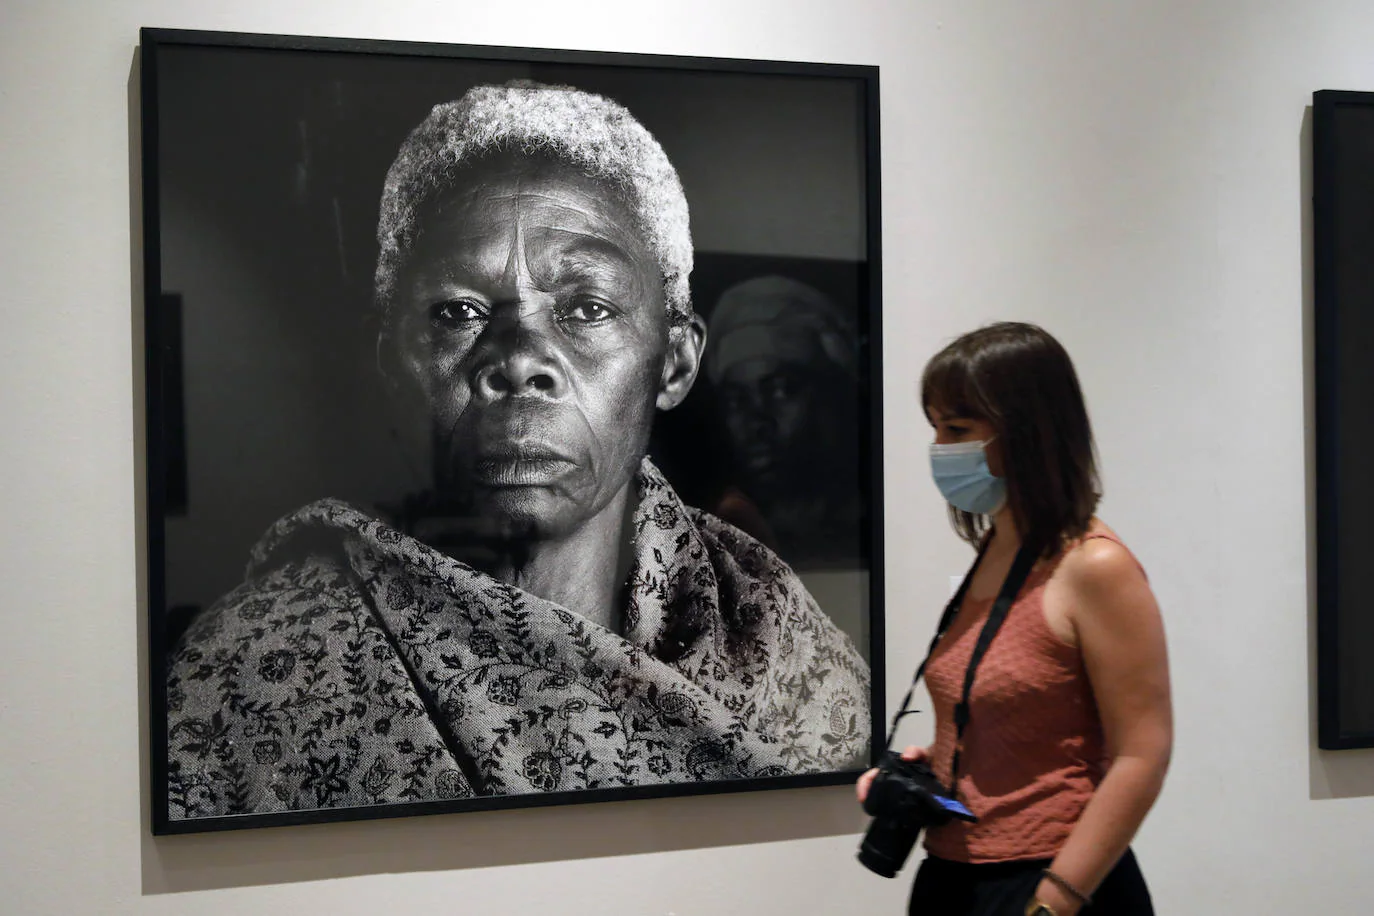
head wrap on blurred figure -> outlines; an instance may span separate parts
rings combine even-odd
[[[824,363],[850,377],[856,376],[858,360],[856,335],[851,320],[826,296],[806,283],[780,276],[766,276],[748,280],[731,287],[721,297],[711,317],[705,361],[710,381],[717,385],[732,366],[753,359],[764,359],[816,368]]]

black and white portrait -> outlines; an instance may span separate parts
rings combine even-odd
[[[872,732],[873,386],[862,82],[636,68],[168,43],[156,46],[152,171],[158,274],[148,293],[157,377],[149,426],[155,676],[166,822],[522,796],[753,781],[850,772],[868,764]],[[749,189],[778,149],[789,147],[823,188]],[[832,223],[791,237],[798,217]],[[760,221],[756,208],[771,195],[780,212]]]

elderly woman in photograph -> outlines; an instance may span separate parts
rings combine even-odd
[[[434,461],[431,537],[333,500],[312,504],[277,522],[254,549],[245,583],[198,617],[172,653],[168,678],[169,804],[175,818],[822,772],[862,766],[869,741],[869,672],[862,656],[819,608],[795,574],[767,548],[714,516],[686,506],[646,456],[654,414],[680,405],[695,382],[706,334],[687,293],[692,257],[687,205],[678,177],[656,140],[619,104],[568,88],[514,84],[475,88],[457,102],[437,106],[404,143],[387,177],[381,203],[376,298],[383,324],[379,348],[400,416],[415,416]]]

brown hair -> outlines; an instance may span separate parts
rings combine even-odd
[[[950,343],[929,361],[922,376],[922,408],[989,422],[999,442],[1010,507],[1023,542],[1047,557],[1087,530],[1102,493],[1090,423],[1078,379],[1067,352],[1049,333],[1032,324],[1002,321],[967,333]],[[991,518],[950,507],[951,522],[962,539],[978,544],[991,526]]]

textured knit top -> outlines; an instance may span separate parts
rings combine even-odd
[[[1104,731],[1080,651],[1064,642],[1049,629],[1043,610],[1044,589],[1064,553],[1034,569],[977,669],[970,701],[970,722],[965,731],[957,795],[979,818],[977,825],[958,821],[928,831],[925,845],[931,855],[965,863],[1053,857],[1063,844],[1106,771]],[[963,608],[931,657],[925,676],[936,713],[936,736],[930,751],[933,771],[948,786],[955,743],[954,709],[961,695],[968,662],[995,598],[991,597],[965,600]],[[1095,531],[1086,538],[1105,538],[1121,544],[1116,535]]]

